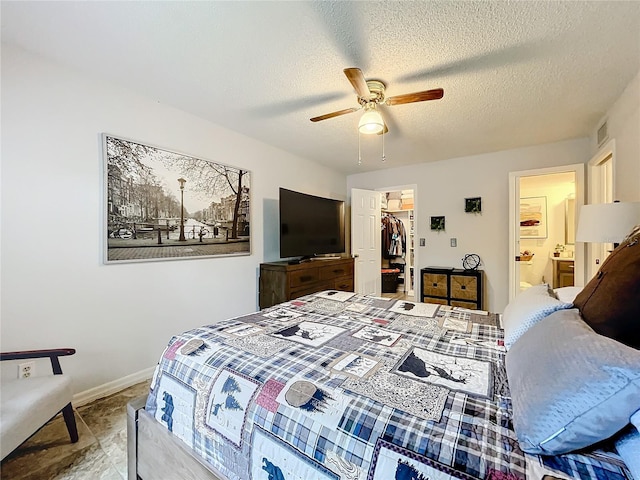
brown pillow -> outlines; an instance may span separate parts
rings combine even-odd
[[[599,334],[609,337],[629,346],[640,349],[640,235],[636,235],[619,245],[603,263],[597,273],[577,296],[574,301],[574,306],[579,309],[586,323]]]

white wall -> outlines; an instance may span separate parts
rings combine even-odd
[[[608,124],[608,134],[610,139],[615,139],[616,151],[615,155],[614,194],[615,199],[623,202],[640,201],[640,70],[618,99],[599,123],[598,128],[605,119]],[[597,151],[597,128],[591,138],[591,154],[594,155]]]
[[[63,369],[74,377],[74,392],[82,392],[154,366],[171,335],[210,322],[256,310],[259,262],[278,259],[277,220],[278,187],[283,186],[314,194],[346,199],[345,176],[170,107],[52,63],[15,48],[2,46],[2,99],[1,344],[2,351],[58,347],[75,347],[78,354],[63,360]],[[112,265],[102,265],[102,188],[101,131],[156,146],[247,169],[252,172],[251,197],[252,254],[248,256]],[[3,366],[3,373],[15,375],[15,371]],[[45,363],[36,368],[50,369]]]
[[[436,162],[352,175],[347,178],[347,188],[375,189],[394,185],[417,184],[415,203],[416,288],[420,289],[419,278],[419,269],[428,266],[446,266],[462,268],[462,258],[467,252],[480,254],[485,272],[485,309],[502,312],[508,301],[508,246],[509,172],[586,162],[589,157],[589,141],[585,138],[488,154],[459,158]],[[464,198],[482,196],[482,214],[464,213]],[[430,231],[430,216],[446,216],[446,232]],[[393,163],[393,152],[387,152],[387,163]],[[419,247],[419,238],[426,238],[426,247]],[[451,237],[457,238],[457,247],[450,247]]]

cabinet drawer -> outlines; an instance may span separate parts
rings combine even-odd
[[[333,285],[333,289],[342,291],[353,292],[354,290],[354,280],[353,276],[346,276],[334,280]]]
[[[423,294],[430,296],[436,296],[447,297],[448,290],[447,285],[447,274],[427,273],[423,273]]]
[[[290,288],[295,288],[311,284],[320,280],[320,274],[318,268],[311,268],[307,269],[294,271],[290,273]]]
[[[431,297],[424,297],[423,302],[424,303],[447,305],[448,303],[447,299]]]
[[[451,292],[450,297],[452,298],[464,300],[477,301],[478,291],[478,283],[476,277],[459,275],[451,275]]]
[[[353,263],[344,263],[346,264],[324,266],[319,268],[319,275],[321,280],[334,279],[338,277],[349,276],[353,276]]]

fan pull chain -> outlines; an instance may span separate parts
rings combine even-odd
[[[360,165],[362,164],[361,151],[361,135],[359,131],[358,134],[358,165]]]
[[[384,146],[384,141],[385,135],[383,130],[382,137],[382,162],[384,163],[386,162],[386,158]]]

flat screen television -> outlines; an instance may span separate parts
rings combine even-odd
[[[280,258],[299,257],[312,257],[318,255],[341,253],[345,251],[344,218],[344,201],[310,195],[286,189],[280,187],[279,196],[280,250]]]

